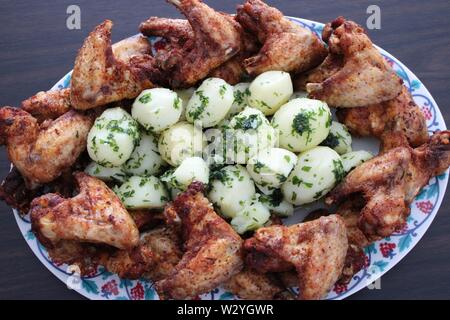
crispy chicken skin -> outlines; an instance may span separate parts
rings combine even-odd
[[[343,66],[338,71],[331,75],[336,69],[330,67],[330,60],[326,60],[327,66],[319,66],[319,72],[328,77],[320,82],[307,83],[306,88],[311,98],[322,100],[334,107],[354,107],[370,105],[393,99],[399,95],[402,89],[402,81],[384,59],[374,46],[362,27],[351,21],[346,21],[343,17],[339,17],[324,28],[322,37],[329,44],[330,55],[341,55],[343,59]],[[323,72],[324,68],[328,72]]]
[[[119,198],[102,181],[79,171],[75,176],[80,192],[72,198],[63,198],[59,195],[50,193],[32,200],[30,214],[33,230],[42,244],[51,247],[61,240],[74,240],[83,242],[107,244],[120,249],[129,249],[137,246],[139,239],[139,232],[135,223],[124,207]]]
[[[275,298],[280,294],[286,290],[272,275],[259,273],[253,270],[245,268],[245,269],[233,276],[223,285],[225,289],[242,299],[253,300],[271,300]]]
[[[308,222],[287,226],[272,226],[258,229],[252,238],[246,240],[244,246],[247,251],[256,251],[282,260],[292,265],[298,274],[299,294],[298,299],[319,299],[325,296],[340,276],[343,269],[348,246],[345,224],[341,217],[337,215],[331,215]],[[247,260],[252,268],[251,261]]]
[[[129,250],[118,250],[112,253],[106,251],[100,254],[98,260],[107,270],[113,273],[117,273],[121,278],[136,279],[143,277],[149,278],[153,281],[157,281],[166,277],[171,273],[182,257],[181,246],[180,240],[176,231],[172,226],[162,226],[155,229],[145,232],[141,234],[138,246]]]
[[[242,257],[242,240],[229,224],[216,214],[211,204],[203,194],[203,184],[194,181],[189,187],[187,191],[179,195],[169,207],[178,214],[181,222],[181,231],[184,244],[184,255],[173,271],[167,278],[156,282],[155,287],[161,299],[183,299],[207,292],[228,280],[242,269],[243,264]]]
[[[423,186],[427,184],[430,178],[439,174],[446,170],[450,164],[450,131],[442,131],[434,134],[427,143],[415,149],[408,147],[397,147],[364,163],[349,173],[342,183],[329,193],[326,199],[327,204],[339,203],[354,194],[362,194],[365,200],[365,204],[361,211],[358,222],[358,226],[370,242],[390,235],[404,224],[410,212],[410,204]]]
[[[381,148],[383,152],[399,146],[408,145],[413,147],[417,147],[427,142],[429,137],[425,118],[406,87],[403,87],[402,92],[399,96],[391,100],[366,107],[339,109],[337,112],[338,119],[347,126],[352,133],[361,136],[374,136],[380,138],[382,143]]]
[[[176,6],[187,19],[193,31],[193,38],[188,40],[179,51],[177,54],[170,53],[172,62],[164,65],[163,68],[168,73],[170,80],[170,85],[175,88],[182,87],[189,87],[195,85],[199,80],[203,79],[213,70],[218,67],[238,53],[241,48],[241,36],[238,23],[230,16],[216,12],[210,7],[198,0],[168,0],[168,2]]]
[[[71,167],[86,147],[86,139],[93,122],[93,118],[73,110],[64,114],[55,120],[50,120],[40,124],[37,120],[24,110],[10,107],[2,107],[0,111],[0,143],[6,145],[8,155],[10,160],[20,172],[24,178],[29,189],[35,188],[41,184],[50,182],[57,178],[65,170]]]
[[[43,91],[39,92],[35,95],[27,99],[22,102],[22,109],[29,113],[38,120],[39,124],[46,120],[56,119],[66,113],[71,109],[70,100],[70,88],[65,88],[67,89],[49,91],[45,92]]]
[[[72,108],[85,110],[117,101],[134,98],[144,89],[150,88],[154,86],[149,79],[153,70],[153,58],[149,55],[143,55],[135,56],[129,59],[128,63],[123,62],[114,56],[111,44],[111,31],[113,24],[110,20],[106,20],[94,29],[85,40],[84,43],[77,56],[74,67],[71,80],[71,93],[70,97]],[[121,55],[123,58],[123,51]]]
[[[262,47],[258,54],[245,60],[244,63],[246,69],[249,74],[254,76],[270,70],[279,70],[293,73],[306,71],[318,65],[324,60],[327,55],[327,51],[323,43],[309,30],[300,26],[284,17],[282,13],[277,9],[269,6],[260,0],[247,0],[244,4],[238,7],[236,18],[243,27],[250,32],[256,35],[262,45]]]

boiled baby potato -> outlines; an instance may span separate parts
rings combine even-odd
[[[161,158],[173,166],[179,166],[183,160],[189,157],[197,156],[201,155],[205,142],[202,130],[187,122],[179,122],[168,129],[162,132],[158,142],[158,147]]]
[[[166,163],[162,158],[159,153],[158,146],[158,141],[156,137],[151,134],[147,134],[143,133],[145,134],[141,134],[141,138],[127,162],[123,165],[123,169],[130,175],[157,175],[166,164]]]
[[[188,103],[190,99],[195,92],[196,89],[193,87],[185,89],[181,89],[175,90],[175,91],[180,99],[182,100],[182,113],[181,113],[179,121],[184,121],[187,119],[186,118],[185,114]]]
[[[247,165],[247,170],[257,185],[268,186],[275,188],[279,188],[283,182],[285,182],[289,174],[297,162],[297,156],[293,153],[287,150],[279,148],[271,148],[263,152],[259,152],[257,155],[250,159]]]
[[[228,113],[234,100],[233,91],[233,87],[220,78],[209,78],[205,80],[195,92],[189,101],[186,110],[186,118],[188,122],[193,123],[196,121],[200,121],[205,128],[214,126],[224,119]]]
[[[293,93],[293,86],[290,74],[282,71],[267,71],[256,77],[252,82],[249,88],[250,95],[248,101],[250,106],[258,109],[266,115],[273,115],[283,104],[287,102]]]
[[[206,162],[202,158],[198,157],[191,157],[183,160],[179,167],[174,170],[169,171],[164,174],[161,178],[162,181],[167,183],[172,187],[183,191],[187,189],[190,184],[194,181],[201,182],[208,185],[209,179],[209,168]]]
[[[279,143],[281,147],[294,152],[301,152],[312,148],[320,144],[329,134],[332,120],[330,110],[325,102],[304,98],[299,98],[290,101],[281,107],[274,115],[272,121],[272,126],[279,130]]]
[[[140,138],[139,125],[126,111],[118,107],[105,110],[95,121],[88,135],[87,142],[87,147],[90,158],[99,164],[103,166],[111,168],[120,166],[126,162],[130,157],[134,149]]]
[[[230,165],[211,173],[210,180],[210,190],[208,194],[209,200],[219,209],[220,213],[226,217],[233,218],[237,213],[243,209],[245,204],[255,195],[255,186],[250,176],[245,168],[240,165]]]
[[[319,146],[300,154],[296,166],[289,176],[286,182],[282,185],[281,189],[285,199],[295,205],[300,205],[309,203],[319,199],[331,190],[345,175],[340,156],[335,151],[328,147]]]
[[[294,206],[289,202],[285,199],[280,189],[276,189],[269,195],[262,194],[259,198],[260,202],[270,210],[270,212],[275,214],[281,217],[287,217],[293,215],[294,211]]]
[[[84,172],[92,176],[104,181],[115,181],[124,182],[126,179],[126,174],[123,169],[122,167],[116,167],[108,168],[101,165],[93,161],[85,168]]]
[[[351,143],[352,145],[352,138],[345,125],[333,120],[330,128],[330,132],[327,137],[320,145],[327,146],[331,148],[341,155],[352,151]]]
[[[366,161],[370,160],[373,156],[370,152],[362,150],[360,151],[355,151],[347,153],[341,156],[343,167],[345,172],[347,173],[349,172]]]
[[[135,100],[132,106],[132,116],[147,130],[156,133],[158,133],[168,128],[172,125],[179,121],[183,109],[182,101],[174,91],[164,88],[154,88],[142,91],[140,95]]]
[[[162,209],[169,199],[169,195],[162,182],[157,178],[153,176],[132,176],[122,184],[119,188],[115,189],[116,194],[117,194],[126,208],[133,209]]]
[[[237,213],[230,223],[233,228],[237,233],[242,234],[248,231],[258,230],[256,229],[263,227],[265,223],[269,220],[270,216],[270,212],[268,208],[259,201],[258,197],[254,197],[251,202],[246,205],[242,210]]]
[[[242,111],[248,104],[248,98],[250,94],[249,87],[250,87],[250,83],[244,82],[243,83],[239,83],[235,85],[234,85],[233,89],[234,95],[234,100],[232,105],[228,114],[228,116],[232,116]]]

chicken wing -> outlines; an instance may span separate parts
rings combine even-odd
[[[401,94],[397,97],[388,101],[366,107],[339,109],[337,112],[338,119],[347,126],[352,133],[361,136],[374,136],[381,139],[381,148],[383,152],[399,146],[408,145],[413,147],[417,147],[427,142],[429,137],[425,118],[406,87],[403,87]]]
[[[374,46],[362,27],[351,21],[346,21],[343,17],[339,17],[324,28],[322,37],[329,45],[330,55],[342,55],[343,65],[336,73],[337,68],[330,67],[330,59],[335,61],[331,65],[332,67],[339,58],[331,58],[326,60],[327,65],[319,67],[319,71],[315,72],[315,76],[319,77],[321,73],[328,77],[321,82],[312,82],[305,85],[310,97],[324,101],[334,107],[355,107],[376,104],[398,97],[402,89],[402,81],[384,59]]]
[[[215,213],[212,205],[202,193],[203,187],[202,183],[195,182],[190,185],[187,191],[179,195],[169,208],[177,213],[181,222],[181,230],[184,243],[184,253],[182,259],[176,266],[174,271],[165,279],[156,282],[155,287],[161,299],[183,299],[201,294],[213,289],[228,280],[242,269],[243,264],[241,251],[242,241],[239,235],[234,231],[230,225]]]
[[[260,252],[268,256],[274,257],[290,264],[298,272],[299,294],[298,299],[319,299],[325,296],[340,276],[343,269],[348,246],[345,223],[338,215],[329,215],[312,221],[289,226],[273,226],[258,229],[252,238],[246,240],[244,246],[246,250]],[[251,261],[247,260],[252,268]]]
[[[22,102],[22,109],[29,113],[38,120],[39,124],[47,120],[55,119],[61,116],[69,111],[71,107],[70,102],[70,88],[59,90],[54,90],[45,92],[43,91],[39,92],[35,95],[27,99]]]
[[[34,199],[31,205],[30,214],[32,225],[32,229],[42,244],[49,247],[56,245],[60,240],[74,240],[83,242],[107,244],[120,249],[130,249],[137,245],[139,240],[139,232],[135,223],[124,207],[119,198],[102,181],[79,171],[75,176],[80,192],[72,198],[63,198],[59,195],[50,193]]]
[[[302,72],[310,69],[318,65],[324,60],[327,55],[327,51],[323,43],[309,30],[285,18],[281,12],[275,8],[270,6],[259,0],[247,0],[244,4],[238,7],[236,18],[244,28],[256,35],[259,40],[263,45],[258,54],[245,60],[244,63],[246,69],[249,74],[254,76],[269,70],[280,70],[288,72]]]
[[[238,53],[241,48],[241,36],[238,23],[230,16],[216,12],[205,4],[198,0],[167,0],[176,6],[187,18],[192,29],[193,34],[193,38],[185,42],[178,55],[170,51],[172,62],[163,66],[168,75],[171,87],[189,87],[195,85],[199,80],[203,79],[213,70],[218,67]]]
[[[370,242],[389,236],[397,229],[403,226],[410,211],[410,204],[419,192],[428,182],[430,178],[443,172],[450,166],[450,131],[436,132],[427,143],[415,149],[408,147],[398,147],[390,150],[385,153],[370,160],[350,172],[341,184],[331,191],[325,200],[328,205],[340,202],[355,194],[360,194],[366,199],[358,220],[358,226]]]
[[[64,114],[55,120],[46,121],[41,124],[27,112],[18,108],[4,107],[0,109],[0,143],[6,145],[9,158],[25,179],[28,189],[32,189],[41,184],[50,182],[57,178],[65,170],[71,167],[86,147],[86,141],[88,133],[93,123],[93,118],[73,110]]]
[[[71,79],[71,88],[70,97],[72,108],[84,110],[92,108],[124,99],[133,99],[144,89],[150,88],[154,86],[149,79],[154,70],[153,59],[150,55],[138,55],[128,58],[127,63],[117,59],[113,53],[111,42],[111,31],[113,24],[110,20],[106,20],[95,28],[85,40],[84,43],[77,56]],[[119,52],[119,56],[124,57],[127,53],[127,48]]]

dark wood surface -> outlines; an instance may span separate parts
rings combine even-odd
[[[117,40],[136,33],[139,22],[152,15],[175,17],[179,15],[175,9],[161,0],[117,1],[72,1],[44,1],[0,0],[0,105],[17,106],[21,101],[39,91],[48,89],[71,68],[77,51],[85,37],[95,25],[107,18],[114,21],[113,40]],[[373,41],[394,55],[412,69],[428,88],[436,100],[448,123],[450,119],[450,35],[450,2],[446,0],[423,1],[419,0],[352,1],[346,0],[312,0],[267,1],[278,7],[287,15],[297,16],[322,22],[327,22],[339,15],[343,15],[364,25],[367,17],[366,10],[371,3],[381,6],[382,30],[369,31]],[[363,290],[353,295],[350,299],[441,299],[450,298],[450,198],[448,191],[439,213],[429,230],[412,252],[381,279],[381,290]],[[32,253],[19,231],[9,207],[0,202],[0,299],[83,299],[80,295],[70,290],[44,267]],[[72,3],[81,7],[81,30],[70,31],[66,27],[66,7]],[[219,10],[231,12],[240,1],[205,0],[209,4]],[[9,168],[9,163],[3,150],[0,154],[0,177],[5,176]]]

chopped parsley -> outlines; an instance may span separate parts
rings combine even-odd
[[[209,102],[209,97],[205,96],[203,90],[199,90],[194,93],[199,97],[200,103],[199,107],[198,105],[194,110],[192,110],[188,113],[191,118],[195,120],[198,120],[206,108]]]
[[[311,120],[316,120],[314,111],[306,111],[304,112],[298,113],[294,118],[292,125],[293,131],[293,133],[296,133],[300,135],[306,134],[306,143],[310,142],[310,137],[314,130],[311,126]]]
[[[248,130],[252,129],[256,129],[262,124],[262,120],[260,116],[256,114],[252,114],[246,117],[244,116],[237,116],[234,118],[236,122],[234,126],[234,129],[241,129],[245,131]]]
[[[333,172],[335,176],[336,181],[339,182],[343,180],[346,174],[342,164],[341,160],[337,159],[339,160],[333,160],[333,165],[334,167]]]
[[[148,103],[152,100],[151,93],[147,93],[143,95],[137,100],[140,102],[144,104]]]

